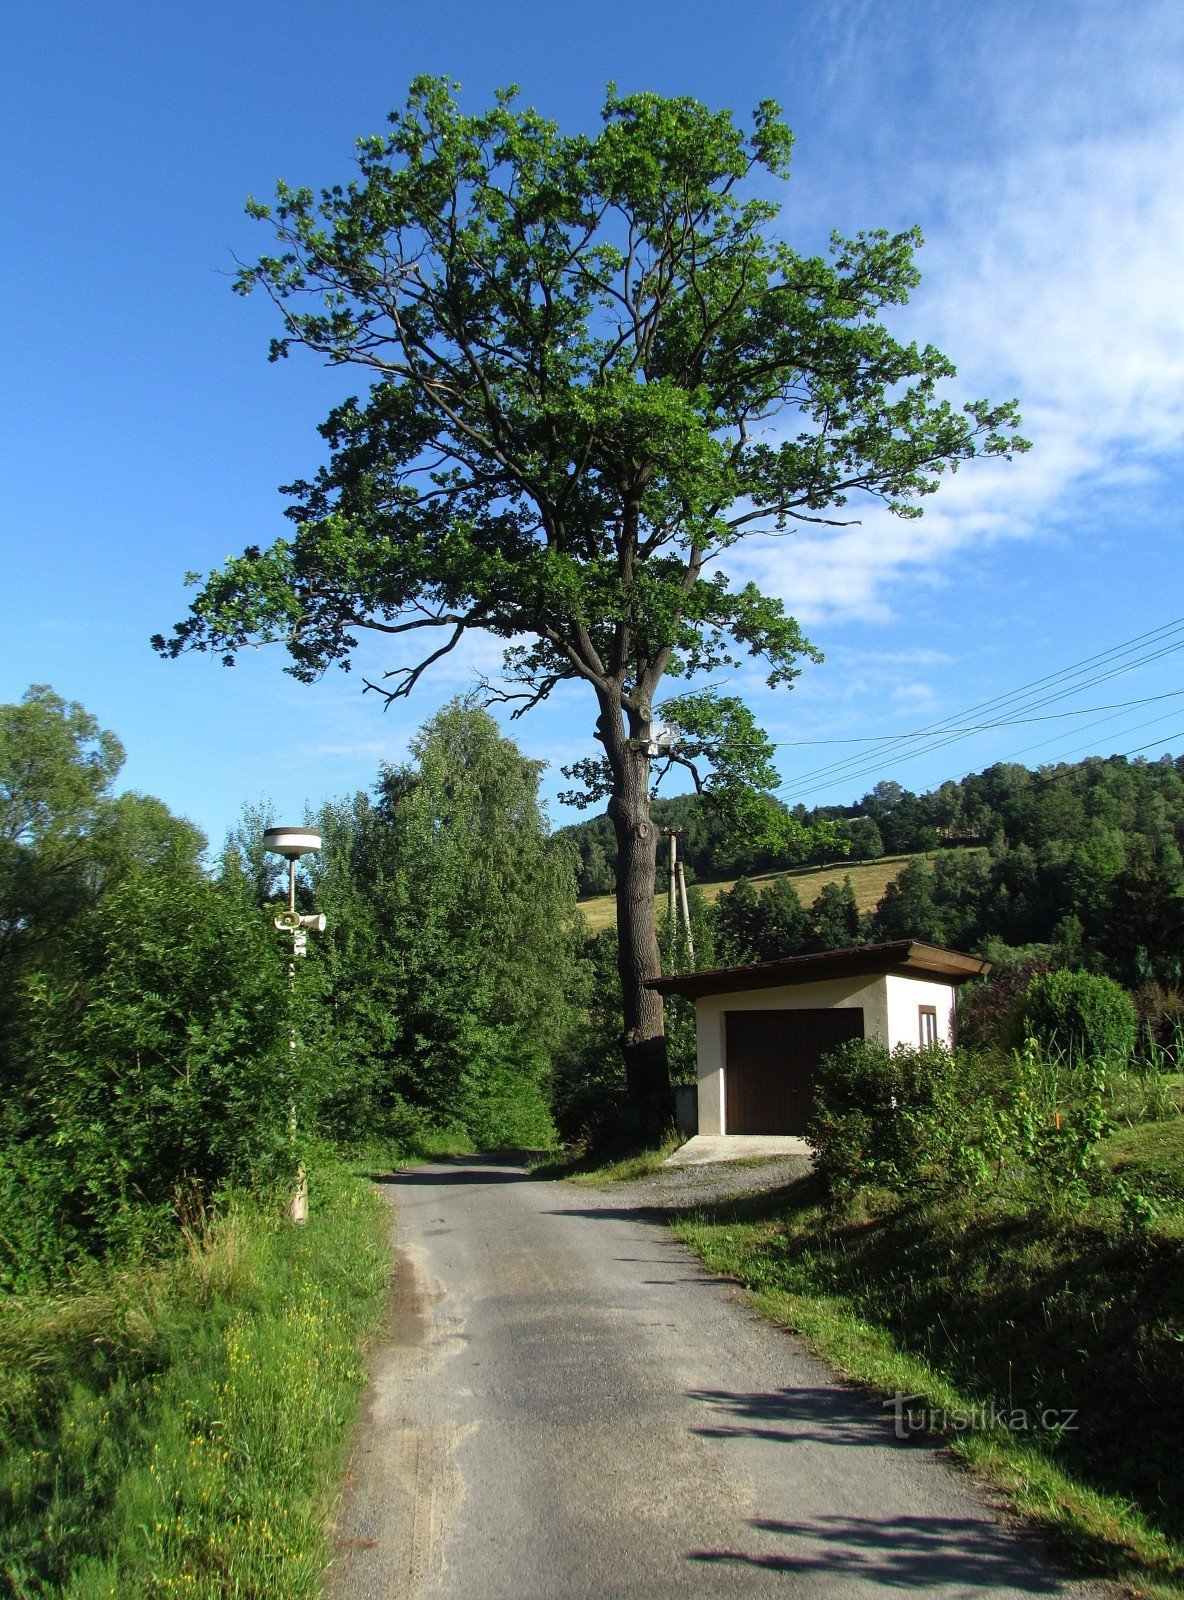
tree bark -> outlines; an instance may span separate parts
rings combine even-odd
[[[662,975],[654,903],[658,833],[650,818],[649,758],[645,745],[645,736],[622,741],[609,754],[616,785],[607,810],[614,826],[618,850],[616,891],[619,971],[623,1016],[622,1044],[629,1100],[637,1121],[637,1133],[646,1143],[658,1142],[672,1126],[674,1109],[669,1074],[661,995],[646,987],[646,980]]]

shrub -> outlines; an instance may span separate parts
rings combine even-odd
[[[32,976],[23,993],[26,1043],[21,1058],[22,1094],[8,1108],[4,1143],[31,1169],[58,1174],[58,1224],[98,1252],[150,1235],[180,1212],[195,1208],[226,1184],[274,1181],[289,1167],[288,1106],[294,1092],[288,1046],[288,999],[280,955],[264,918],[195,876],[161,873],[136,875],[106,898],[101,909],[75,921],[57,968]],[[0,1224],[16,1221],[25,1248],[34,1240],[21,1206],[9,1203]],[[0,1202],[16,1197],[1,1185]]]
[[[565,1143],[603,1150],[627,1147],[632,1137],[620,1037],[617,929],[613,925],[586,940],[574,983],[577,996],[584,1002],[584,1026],[573,1032],[557,1059],[553,1079],[551,1108],[558,1134]]]
[[[997,1166],[1009,1165],[1045,1194],[1080,1199],[1100,1169],[1097,1145],[1112,1129],[1109,1113],[1111,1093],[1107,1080],[1107,1059],[1096,1054],[1074,1058],[1042,1047],[1030,1038],[1021,1050],[1014,1052],[996,1104],[990,1110],[987,1124]]]
[[[1011,947],[997,939],[987,940],[982,952],[991,963],[990,976],[968,983],[957,992],[956,1030],[959,1043],[973,1050],[984,1050],[1011,1043],[1019,1032],[1015,1019],[1032,979],[1046,972],[1051,964],[1052,947],[1045,945]]]
[[[1166,1071],[1178,1071],[1184,1058],[1184,997],[1179,990],[1165,988],[1151,980],[1140,986],[1133,996],[1138,1018],[1139,1050],[1148,1065]]]
[[[1080,971],[1060,969],[1035,977],[1028,987],[1017,1020],[1024,1038],[1033,1038],[1045,1051],[1063,1053],[1071,1063],[1094,1059],[1124,1064],[1133,1051],[1136,1035],[1136,1010],[1130,995],[1111,978]]]
[[[891,1051],[877,1040],[857,1040],[844,1045],[823,1060],[808,1135],[816,1151],[816,1164],[831,1194],[842,1199],[861,1187],[872,1186],[914,1196],[977,1186],[989,1179],[1017,1183],[1044,1198],[1079,1196],[1100,1172],[1096,1145],[1110,1131],[1108,1065],[1104,1057],[1084,1057],[1075,1062],[1030,1040],[1006,1062],[934,1046],[924,1050],[902,1045]]]
[[[981,1096],[977,1087],[974,1059],[939,1045],[923,1049],[900,1045],[891,1051],[877,1039],[848,1041],[823,1059],[817,1082],[814,1107],[807,1134],[815,1150],[816,1166],[833,1194],[840,1195],[870,1183],[900,1192],[933,1190],[980,1181],[987,1174],[980,1127]]]

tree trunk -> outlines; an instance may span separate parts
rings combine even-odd
[[[669,1076],[661,996],[645,986],[645,980],[662,975],[654,903],[658,834],[650,818],[649,757],[641,741],[636,739],[610,753],[617,785],[607,810],[615,829],[618,850],[616,891],[619,971],[623,1012],[623,1048],[627,1089],[639,1136],[647,1143],[658,1142],[673,1123],[673,1099]]]

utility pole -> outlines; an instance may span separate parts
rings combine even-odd
[[[676,944],[677,934],[677,913],[676,890],[678,829],[665,830],[669,839],[668,915],[672,942],[672,951]]]
[[[693,936],[689,911],[685,874],[682,860],[677,861],[677,871],[683,921],[685,930],[688,959],[693,969],[695,957]]]
[[[668,913],[671,932],[671,958],[677,949],[678,919],[680,907],[685,932],[688,956],[693,965],[694,948],[686,886],[684,865],[678,854],[678,839],[686,837],[687,829],[660,829],[660,836],[669,839]]]

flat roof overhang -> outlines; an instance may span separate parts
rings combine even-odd
[[[694,999],[713,994],[748,991],[850,977],[895,974],[935,979],[954,985],[988,974],[992,967],[990,961],[915,940],[900,940],[774,960],[745,966],[718,968],[648,980],[647,986],[662,994],[674,994]]]

